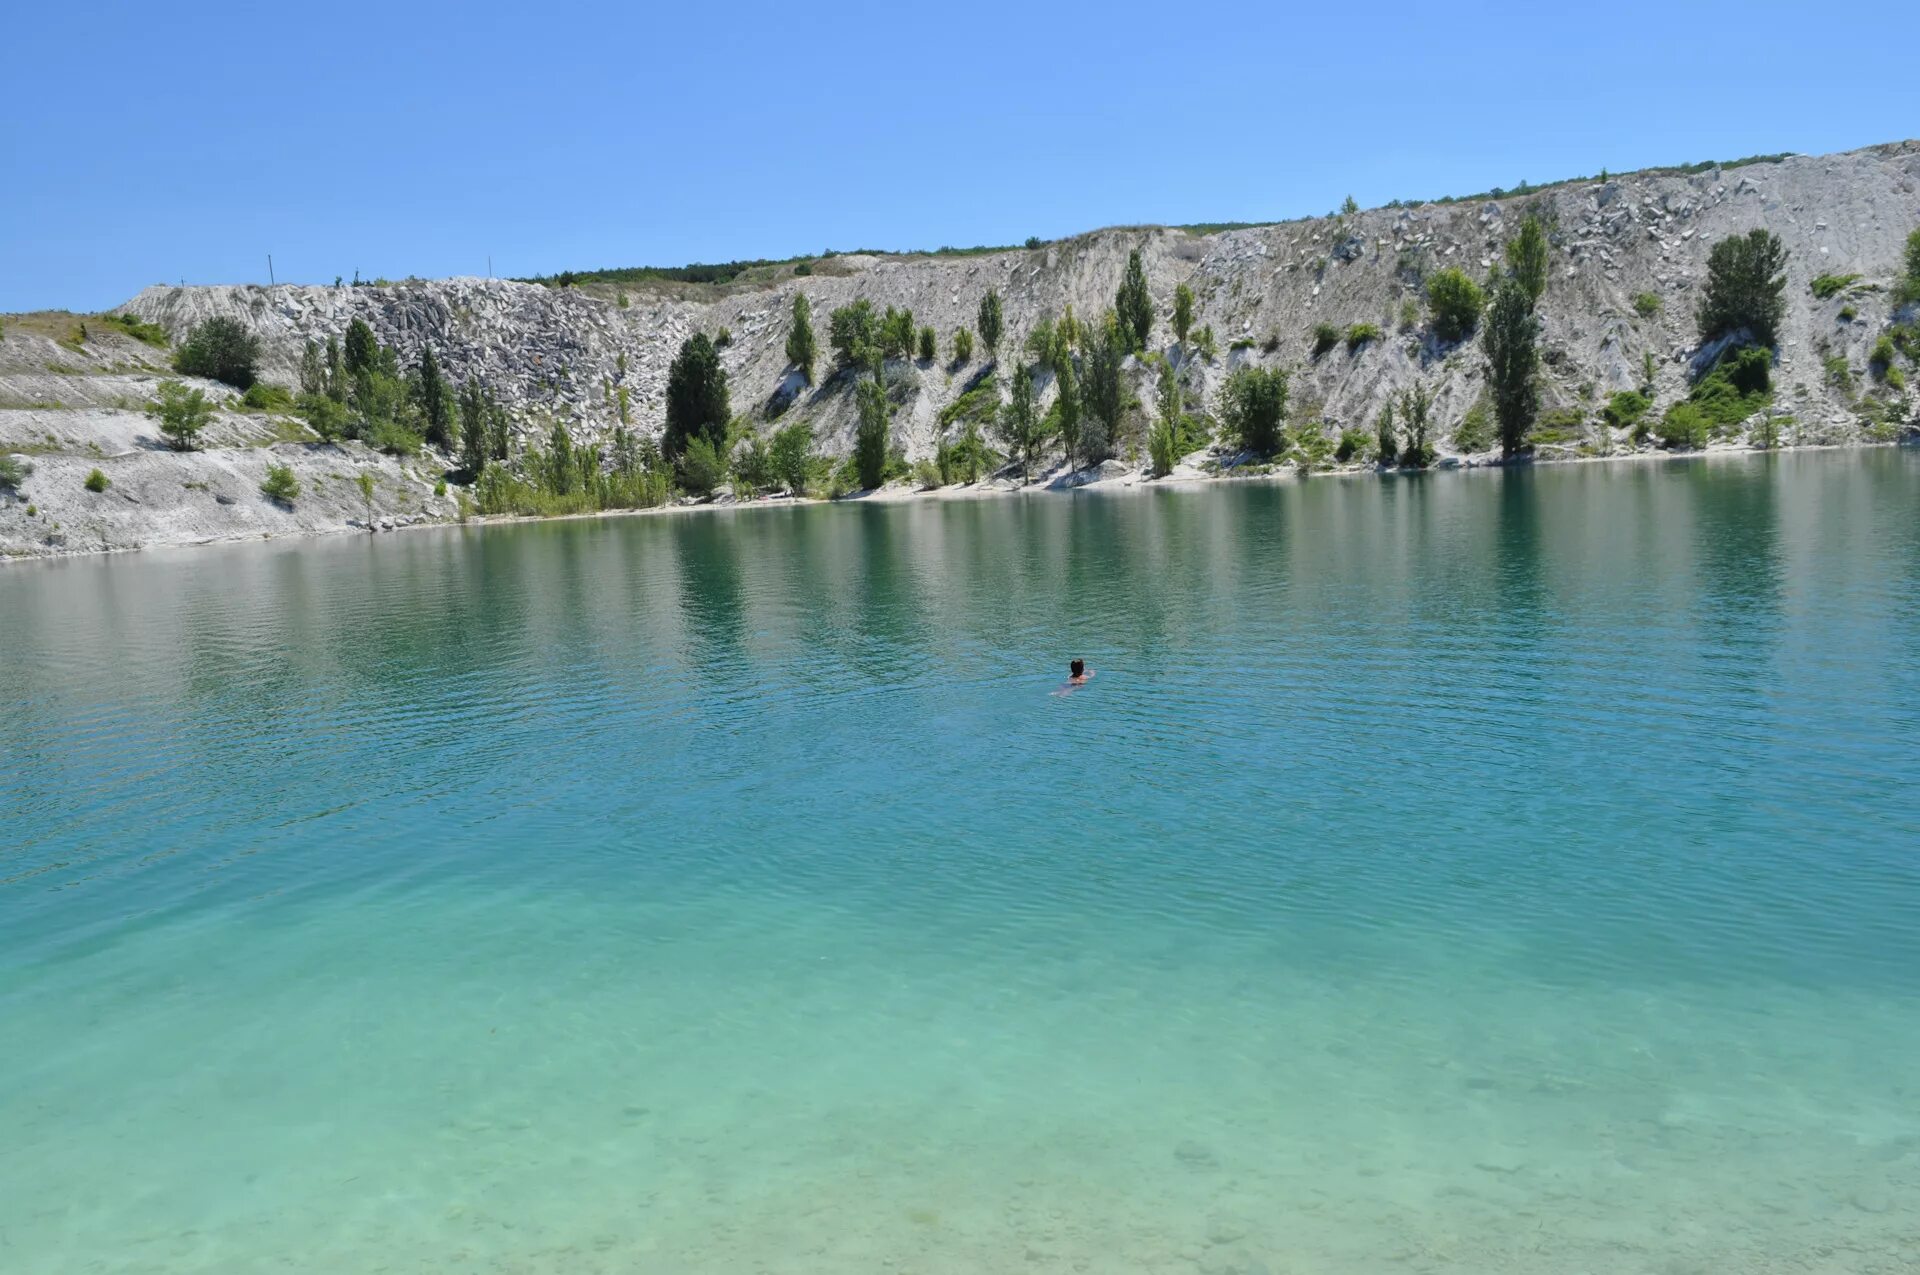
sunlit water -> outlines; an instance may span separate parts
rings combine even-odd
[[[923,1272],[1914,1272],[1920,1252],[1920,454],[1874,453],[580,522],[186,551],[0,570],[0,1271]],[[1098,668],[1090,687],[1054,697],[1073,654]]]

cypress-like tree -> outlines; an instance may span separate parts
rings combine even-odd
[[[1089,416],[1089,427],[1082,430],[1082,442],[1089,461],[1103,460],[1117,452],[1123,412],[1128,398],[1122,365],[1128,351],[1128,333],[1123,322],[1116,320],[1101,325],[1101,331],[1087,352],[1082,370],[1083,392],[1082,400]]]
[[[426,439],[431,444],[450,451],[454,445],[454,418],[453,407],[432,346],[424,346],[418,374],[418,405]]]
[[[1423,384],[1417,382],[1402,395],[1401,412],[1406,424],[1406,445],[1401,454],[1401,465],[1413,467],[1424,467],[1430,462],[1430,451],[1427,439],[1429,413],[1433,397],[1431,391]]]
[[[344,366],[349,379],[374,369],[377,356],[377,342],[370,326],[363,320],[356,318],[351,320],[346,332],[344,344]]]
[[[347,392],[347,385],[341,348],[336,338],[328,336],[325,353],[325,394],[338,403],[345,403]]]
[[[300,391],[303,396],[318,396],[324,391],[325,379],[320,346],[310,338],[304,345],[299,381]]]
[[[666,400],[666,423],[661,446],[669,459],[678,459],[688,439],[696,435],[707,438],[717,449],[724,444],[727,426],[731,418],[727,376],[714,345],[704,333],[696,333],[684,341],[669,370]]]
[[[1757,342],[1770,346],[1777,342],[1779,325],[1784,313],[1785,266],[1788,254],[1777,235],[1757,227],[1744,236],[1733,236],[1716,243],[1710,253],[1706,291],[1697,314],[1698,331],[1703,343],[1745,327]]]
[[[889,436],[889,408],[883,384],[876,378],[861,377],[856,390],[858,416],[853,457],[859,481],[863,489],[878,488],[884,480]]]
[[[1506,245],[1506,258],[1514,278],[1525,288],[1530,304],[1537,304],[1547,285],[1549,262],[1549,249],[1544,227],[1536,216],[1529,215],[1523,220],[1519,234]]]
[[[1041,419],[1037,410],[1031,369],[1021,361],[1014,371],[1009,404],[997,417],[998,429],[1010,452],[1020,465],[1023,479],[1029,477],[1035,454],[1042,439]]]
[[[1068,462],[1072,464],[1081,444],[1081,406],[1072,358],[1064,358],[1055,368],[1057,391],[1055,407],[1058,428]]]
[[[786,355],[790,363],[799,368],[806,382],[812,384],[814,363],[817,356],[817,345],[810,321],[810,302],[804,293],[796,291],[793,298],[791,327],[786,346]]]
[[[1487,314],[1483,339],[1487,359],[1488,379],[1503,452],[1508,458],[1520,452],[1538,411],[1537,366],[1537,322],[1527,287],[1519,278],[1510,278],[1501,283]]]
[[[1176,339],[1183,344],[1186,340],[1191,326],[1193,314],[1194,294],[1190,286],[1183,282],[1176,287],[1172,321]]]
[[[1378,459],[1381,464],[1393,464],[1397,458],[1397,445],[1394,422],[1394,402],[1390,399],[1382,408],[1376,422],[1377,446]]]
[[[478,379],[470,379],[459,391],[459,410],[461,422],[462,466],[470,481],[479,477],[488,458],[489,440],[486,398]]]
[[[1003,331],[1003,315],[1001,299],[996,289],[989,288],[980,301],[977,318],[980,337],[991,359],[997,358],[997,347]]]
[[[1153,307],[1145,276],[1140,252],[1136,249],[1130,252],[1123,279],[1116,297],[1116,309],[1121,333],[1127,352],[1136,352],[1146,348],[1153,320]]]

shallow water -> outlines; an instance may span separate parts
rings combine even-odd
[[[1910,1272],[1920,1261],[1920,454],[1879,451],[879,507],[845,506],[431,532],[10,567],[0,577],[0,1265],[5,1271],[1286,1272]],[[1051,696],[1072,653],[1100,671],[1072,696]]]

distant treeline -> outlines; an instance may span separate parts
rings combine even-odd
[[[646,266],[563,272],[519,278],[513,281],[564,287],[595,283],[623,285],[647,282],[675,282],[697,284],[728,284],[754,269],[796,266],[796,273],[809,274],[811,263],[844,255],[907,256],[966,256],[1043,247],[1049,241],[1030,236],[1022,245],[942,246],[933,250],[894,250],[872,249],[833,250],[778,259],[755,259],[718,263],[698,263],[674,267]],[[1529,195],[1556,188],[1622,176],[1690,175],[1717,169],[1733,169],[1755,164],[1777,162],[1793,156],[1795,151],[1750,156],[1728,161],[1703,161],[1691,164],[1646,168],[1627,173],[1567,177],[1543,183],[1520,182],[1515,188],[1500,188],[1468,195],[1449,195],[1428,199],[1394,200],[1383,206],[1392,209],[1430,204],[1442,205]],[[1199,235],[1276,225],[1309,217],[1276,221],[1229,221],[1176,224],[1172,228]]]
[[[580,271],[562,271],[555,274],[525,277],[513,281],[564,287],[593,283],[628,284],[663,281],[702,284],[728,284],[752,270],[795,265],[798,274],[809,274],[812,263],[845,255],[906,256],[967,256],[1040,247],[1045,242],[1033,236],[1023,245],[997,245],[966,247],[943,246],[937,249],[911,251],[871,249],[831,250],[779,259],[755,259],[718,263],[698,263],[675,267],[644,266]]]

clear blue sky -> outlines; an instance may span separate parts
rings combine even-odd
[[[1122,223],[1273,219],[1328,211],[1350,192],[1364,205],[1586,173],[1784,150],[1818,153],[1920,134],[1913,80],[1916,20],[1909,3],[1717,3],[1305,5],[896,3],[875,6],[742,3],[548,4],[189,4],[11,4],[5,23],[6,92],[0,96],[0,310],[109,307],[148,283],[264,281],[270,251],[280,280],[480,273],[523,275],[575,268],[785,256],[834,248],[998,244]]]

